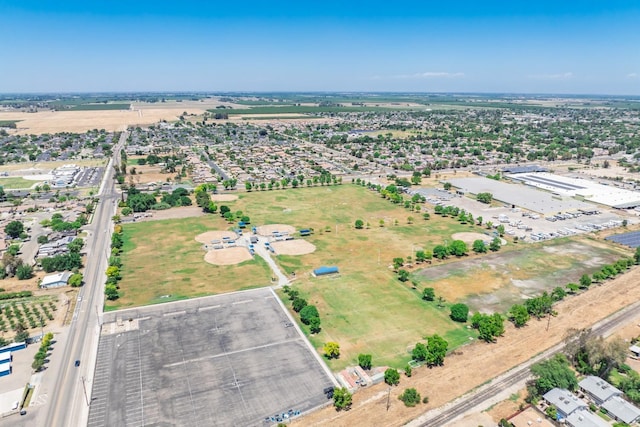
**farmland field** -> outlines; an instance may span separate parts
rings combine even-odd
[[[116,103],[101,103],[99,104],[80,104],[72,106],[67,110],[72,111],[85,111],[108,110],[127,110],[130,108],[130,104]]]

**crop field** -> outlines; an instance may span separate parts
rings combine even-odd
[[[85,111],[108,110],[128,110],[131,104],[117,103],[101,103],[99,104],[80,104],[69,107],[71,108],[66,108],[70,111]]]
[[[106,301],[105,310],[110,310],[215,294],[268,285],[271,277],[270,271],[264,261],[260,258],[232,266],[217,266],[204,262],[205,251],[201,248],[201,244],[194,240],[195,236],[206,231],[226,228],[225,221],[218,216],[211,215],[191,218],[125,224],[123,228],[124,237],[122,279],[119,283],[121,296],[117,301]]]
[[[253,108],[239,109],[223,110],[213,109],[208,111],[215,113],[222,112],[232,115],[265,114],[289,114],[298,113],[302,114],[315,113],[329,113],[352,112],[378,112],[391,111],[399,109],[419,109],[415,107],[410,108],[408,107],[403,108],[396,106],[394,108],[359,106],[308,106],[302,105],[300,106],[258,106]]]

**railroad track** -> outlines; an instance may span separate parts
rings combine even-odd
[[[438,414],[424,420],[420,420],[420,426],[434,427],[443,426],[477,406],[506,388],[510,387],[530,377],[530,369],[531,365],[548,358],[564,349],[566,343],[563,342],[554,346],[510,371],[505,376],[458,399],[449,406],[441,407]],[[592,328],[593,334],[605,336],[610,335],[616,327],[629,321],[637,314],[640,307],[640,300],[615,313],[595,324]]]

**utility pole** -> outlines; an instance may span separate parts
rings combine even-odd
[[[90,403],[87,395],[85,383],[85,378],[83,375],[81,378],[84,394],[87,406],[90,406]]]
[[[390,407],[390,393],[391,387],[388,387],[388,392],[387,401],[386,410],[388,411]]]

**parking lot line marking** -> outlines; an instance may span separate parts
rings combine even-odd
[[[214,305],[212,306],[200,307],[199,306],[198,311],[206,311],[212,309],[220,308],[222,306],[220,305]]]
[[[196,362],[224,357],[231,355],[247,352],[255,350],[267,348],[283,344],[301,340],[302,339],[299,337],[294,338],[273,343],[266,344],[229,352],[225,352],[213,355],[206,356],[198,358],[180,361],[169,364],[163,366],[164,368],[168,368],[183,365],[183,364]]]
[[[172,312],[168,313],[163,313],[164,318],[165,317],[172,316],[182,315],[186,314],[186,312],[185,310],[181,310],[181,311]]]
[[[247,303],[253,302],[253,299],[246,299],[248,300],[243,300],[235,302],[232,303],[232,305],[246,304]]]

